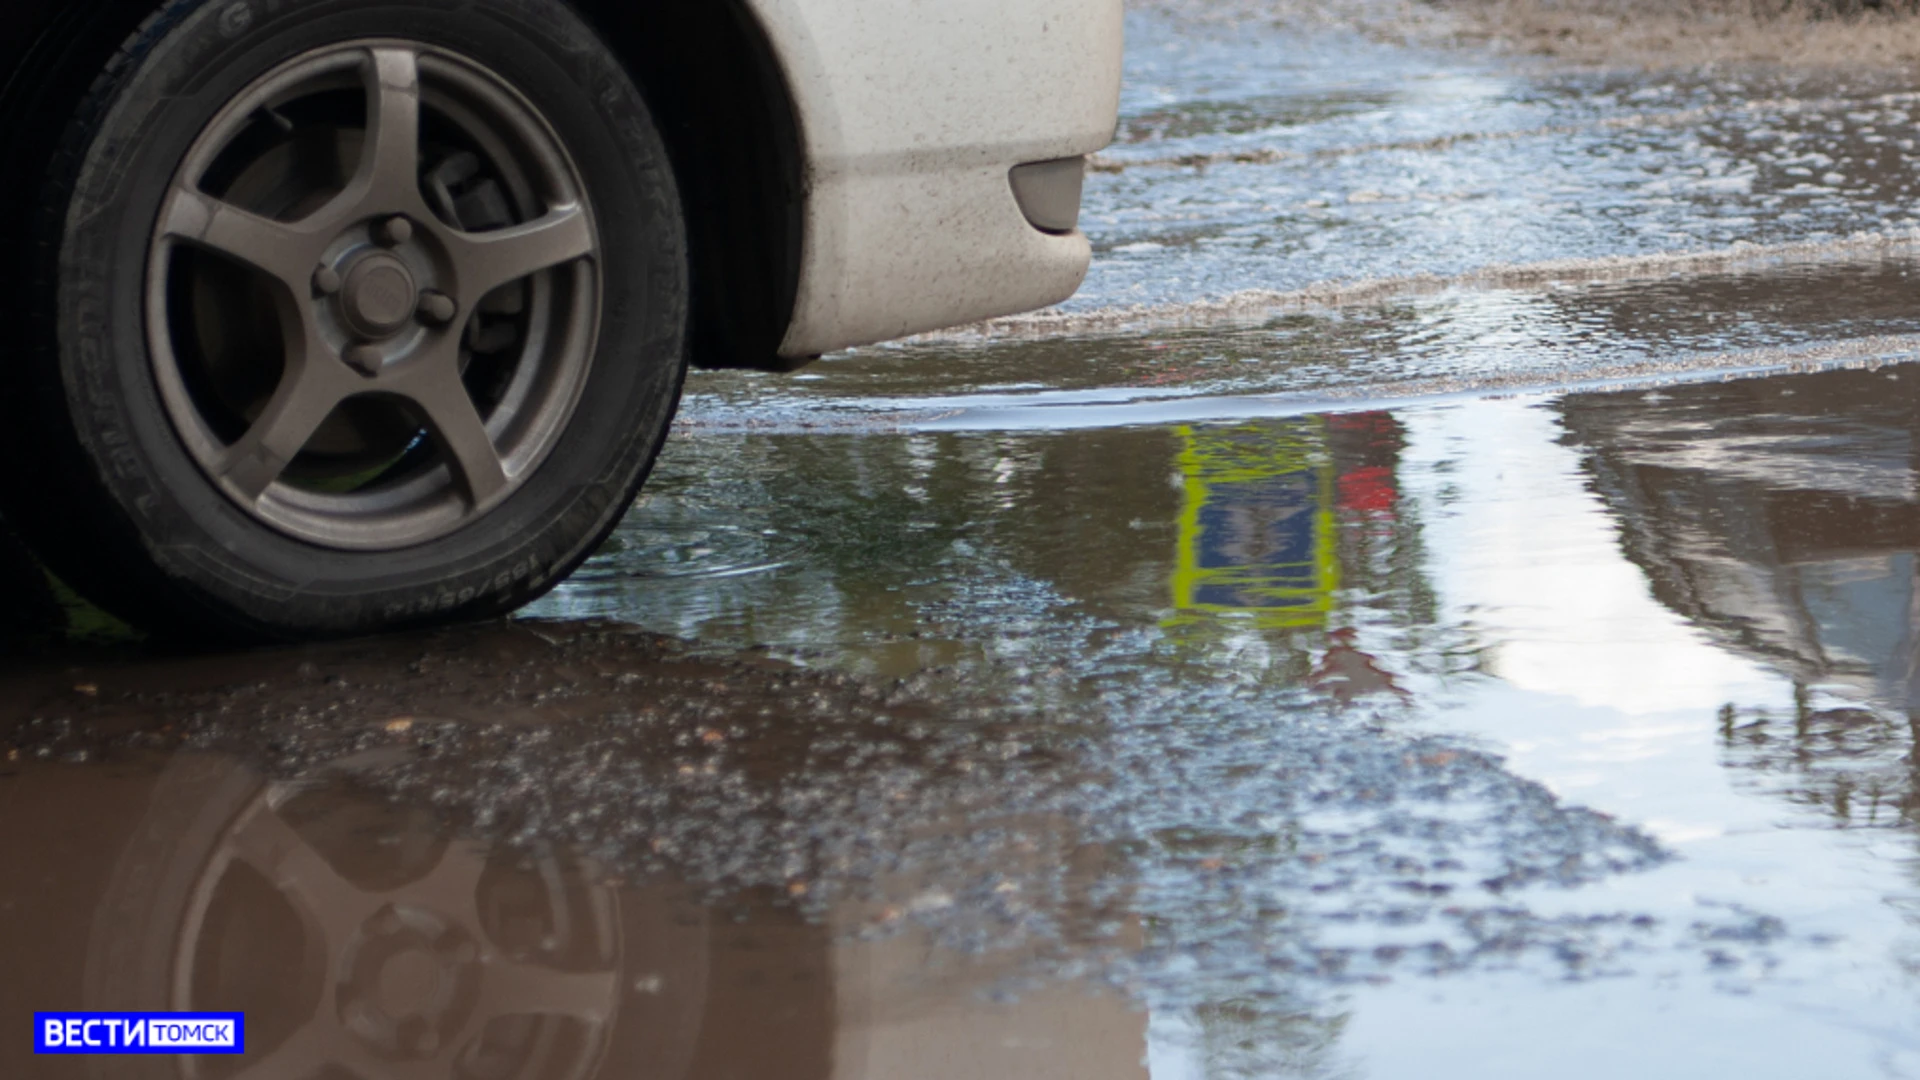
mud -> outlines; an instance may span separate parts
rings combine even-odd
[[[1445,28],[1446,38],[1458,46],[1481,47],[1570,65],[1646,67],[1773,65],[1843,69],[1873,68],[1911,70],[1920,60],[1920,28],[1913,5],[1899,0],[1783,0],[1588,0],[1572,3],[1543,3],[1538,0],[1455,0],[1444,8],[1460,21]]]
[[[1908,70],[1920,61],[1920,30],[1913,6],[1903,0],[1430,0],[1366,0],[1322,5],[1301,0],[1133,0],[1131,7],[1202,25],[1276,24],[1297,32],[1343,31],[1398,45],[1492,53],[1554,67],[1662,69],[1757,66],[1838,69]]]

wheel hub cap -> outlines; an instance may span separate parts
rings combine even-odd
[[[478,946],[471,936],[436,911],[404,903],[380,910],[361,927],[343,957],[344,978],[337,989],[339,1010],[349,1029],[378,1049],[404,1056],[430,1056],[463,1024],[477,1001],[481,971]]]
[[[418,301],[418,289],[410,271],[398,258],[384,254],[372,254],[358,261],[345,276],[341,300],[341,314],[349,326],[369,340],[377,340],[392,336],[412,321]]]

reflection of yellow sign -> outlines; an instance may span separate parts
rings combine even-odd
[[[1250,617],[1257,627],[1282,629],[1324,626],[1339,581],[1333,509],[1333,472],[1319,419],[1217,428],[1180,428],[1184,448],[1179,460],[1187,497],[1180,523],[1174,586],[1175,626],[1190,625],[1209,615],[1238,614]]]

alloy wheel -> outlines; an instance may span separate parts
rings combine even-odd
[[[302,541],[345,550],[393,550],[443,537],[500,505],[531,477],[564,430],[587,380],[602,300],[598,233],[576,166],[539,112],[497,74],[446,50],[392,39],[343,43],[294,58],[253,83],[215,117],[187,155],[164,200],[151,245],[146,307],[155,378],[173,426],[200,468],[242,511]]]

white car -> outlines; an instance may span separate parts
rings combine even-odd
[[[5,307],[13,334],[0,391],[5,515],[57,574],[104,608],[158,632],[259,640],[335,635],[509,611],[542,594],[594,551],[630,504],[664,440],[687,365],[788,370],[826,351],[1048,305],[1074,293],[1090,259],[1077,223],[1084,163],[1115,131],[1122,49],[1122,0],[7,0],[0,59],[10,73],[0,111],[9,156]]]

